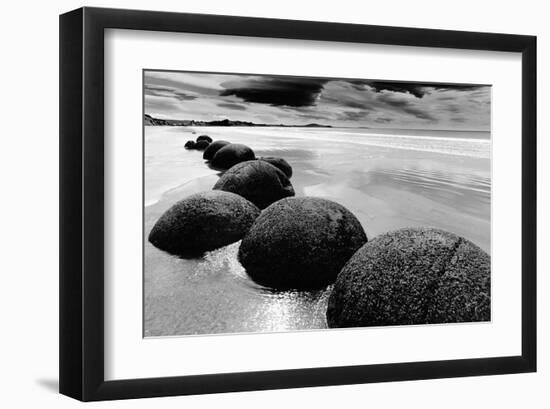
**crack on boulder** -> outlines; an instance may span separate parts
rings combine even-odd
[[[456,255],[458,249],[463,242],[464,241],[462,237],[458,237],[451,250],[439,269],[436,274],[436,278],[431,282],[426,291],[430,294],[425,304],[424,319],[424,323],[429,323],[428,318],[434,303],[435,298],[435,294],[439,288],[441,284],[441,277],[445,274],[448,265]]]

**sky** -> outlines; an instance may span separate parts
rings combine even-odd
[[[209,121],[227,119],[269,124],[302,125],[314,123],[336,127],[360,127],[414,129],[470,130],[490,131],[490,114],[491,86],[482,85],[400,82],[383,80],[315,78],[260,75],[219,74],[185,72],[144,71],[144,95],[145,113],[156,118]]]

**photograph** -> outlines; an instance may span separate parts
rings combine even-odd
[[[143,337],[287,332],[412,325],[478,324],[491,321],[491,84],[420,82],[399,78],[371,79],[366,68],[364,78],[346,78],[179,71],[143,69]]]

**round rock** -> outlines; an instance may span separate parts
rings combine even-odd
[[[366,234],[356,217],[342,205],[322,198],[306,197],[286,198],[276,202],[262,212],[243,239],[239,249],[239,260],[251,278],[259,284],[277,289],[294,289],[305,290],[322,288],[334,282],[338,273],[346,262],[367,240]]]
[[[206,135],[201,135],[196,138],[196,142],[202,141],[206,141],[206,142],[210,143],[212,142],[212,138],[210,136]]]
[[[228,169],[238,163],[246,161],[255,159],[255,155],[252,149],[245,145],[241,144],[236,144],[230,143],[217,151],[211,160],[212,166],[223,169]]]
[[[185,146],[184,144],[185,149],[193,149],[195,148],[196,142],[191,140],[188,140],[185,144]]]
[[[490,320],[490,256],[468,240],[448,232],[430,228],[412,228],[391,232],[377,237],[358,250],[341,271],[329,298],[327,320],[329,327],[355,327],[483,321]]]
[[[292,184],[284,173],[274,166],[266,162],[258,160],[253,160],[239,163],[226,171],[218,180],[213,189],[231,192],[240,195],[262,209],[279,200],[288,197],[294,196],[295,194]]]
[[[212,250],[240,240],[248,230],[260,212],[256,206],[240,196],[232,193],[220,191],[209,191],[192,195],[176,203],[161,216],[152,229],[148,238],[153,245],[162,250],[184,257],[194,257],[200,255],[206,251]]]
[[[210,143],[205,140],[201,140],[197,142],[196,142],[193,148],[193,149],[197,150],[201,150],[202,151],[206,149],[209,145],[209,144]]]
[[[276,167],[284,173],[288,178],[292,178],[292,173],[293,171],[291,166],[285,159],[277,157],[262,157],[259,159],[267,162]]]
[[[214,156],[216,152],[226,145],[230,144],[229,143],[229,142],[222,140],[217,140],[213,142],[209,144],[209,145],[205,150],[203,154],[203,159],[207,160],[211,160]]]

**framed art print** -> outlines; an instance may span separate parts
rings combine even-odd
[[[527,36],[206,15],[84,8],[60,16],[60,143],[61,155],[60,392],[83,401],[528,372],[536,371],[536,38]]]

